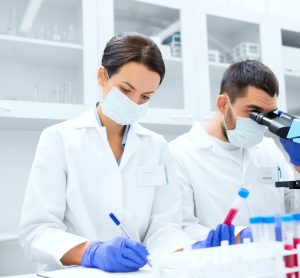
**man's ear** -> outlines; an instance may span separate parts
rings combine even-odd
[[[219,95],[217,99],[217,107],[219,112],[224,115],[226,112],[228,108],[228,97],[229,96],[221,94],[223,95]]]
[[[106,69],[102,66],[100,66],[100,67],[97,74],[98,83],[101,87],[105,87],[104,86],[106,83]]]

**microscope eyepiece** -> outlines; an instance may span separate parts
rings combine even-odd
[[[266,113],[256,111],[252,111],[251,113],[250,111],[250,118],[255,121],[259,124],[268,127],[269,131],[279,136],[279,137],[286,138],[293,119],[294,117],[291,118],[289,114],[283,114],[285,115],[278,114],[274,112]]]

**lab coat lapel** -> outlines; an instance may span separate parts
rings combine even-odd
[[[101,142],[104,146],[104,148],[107,153],[108,160],[107,163],[109,163],[112,172],[110,173],[111,177],[114,181],[112,184],[114,188],[106,188],[110,191],[113,191],[113,200],[110,204],[110,209],[109,213],[112,212],[118,216],[122,221],[123,217],[123,183],[120,169],[119,168],[107,139],[106,127],[100,127],[98,126],[97,128]]]
[[[105,157],[109,158],[106,163],[108,163],[111,170],[109,173],[105,173],[114,181],[112,183],[114,188],[106,188],[109,192],[113,192],[113,201],[110,202],[110,207],[107,212],[112,212],[116,214],[121,220],[123,216],[123,186],[120,168],[119,168],[114,156],[112,152],[109,144],[107,138],[106,128],[99,126],[98,122],[97,122],[93,108],[91,108],[82,115],[76,119],[75,124],[76,128],[95,128],[99,136],[98,135],[99,141],[99,145],[96,141],[95,147],[99,146],[101,152],[105,152],[106,153]],[[105,181],[103,181],[103,186],[105,186]],[[99,177],[100,179],[103,177]]]
[[[127,139],[124,151],[122,157],[120,165],[120,170],[122,170],[130,159],[138,149],[140,147],[141,141],[141,140],[138,133],[137,135],[137,129],[135,125],[131,125],[130,129],[129,130]]]

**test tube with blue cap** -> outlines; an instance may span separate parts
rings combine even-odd
[[[233,223],[232,222],[240,208],[242,204],[249,195],[249,191],[245,188],[240,188],[236,197],[223,223],[229,226]]]
[[[269,241],[275,241],[275,217],[273,216],[265,216],[263,217],[262,218],[263,227],[264,235],[264,240]]]
[[[262,217],[258,216],[259,217],[251,217],[249,220],[250,225],[253,239],[254,242],[259,242],[263,240],[264,236],[263,226],[262,225],[263,221]]]

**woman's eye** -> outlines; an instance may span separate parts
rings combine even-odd
[[[142,94],[142,99],[147,100],[151,99],[150,98],[150,97],[143,95]]]
[[[120,88],[122,92],[126,94],[130,93],[130,90],[124,89],[125,88]]]

